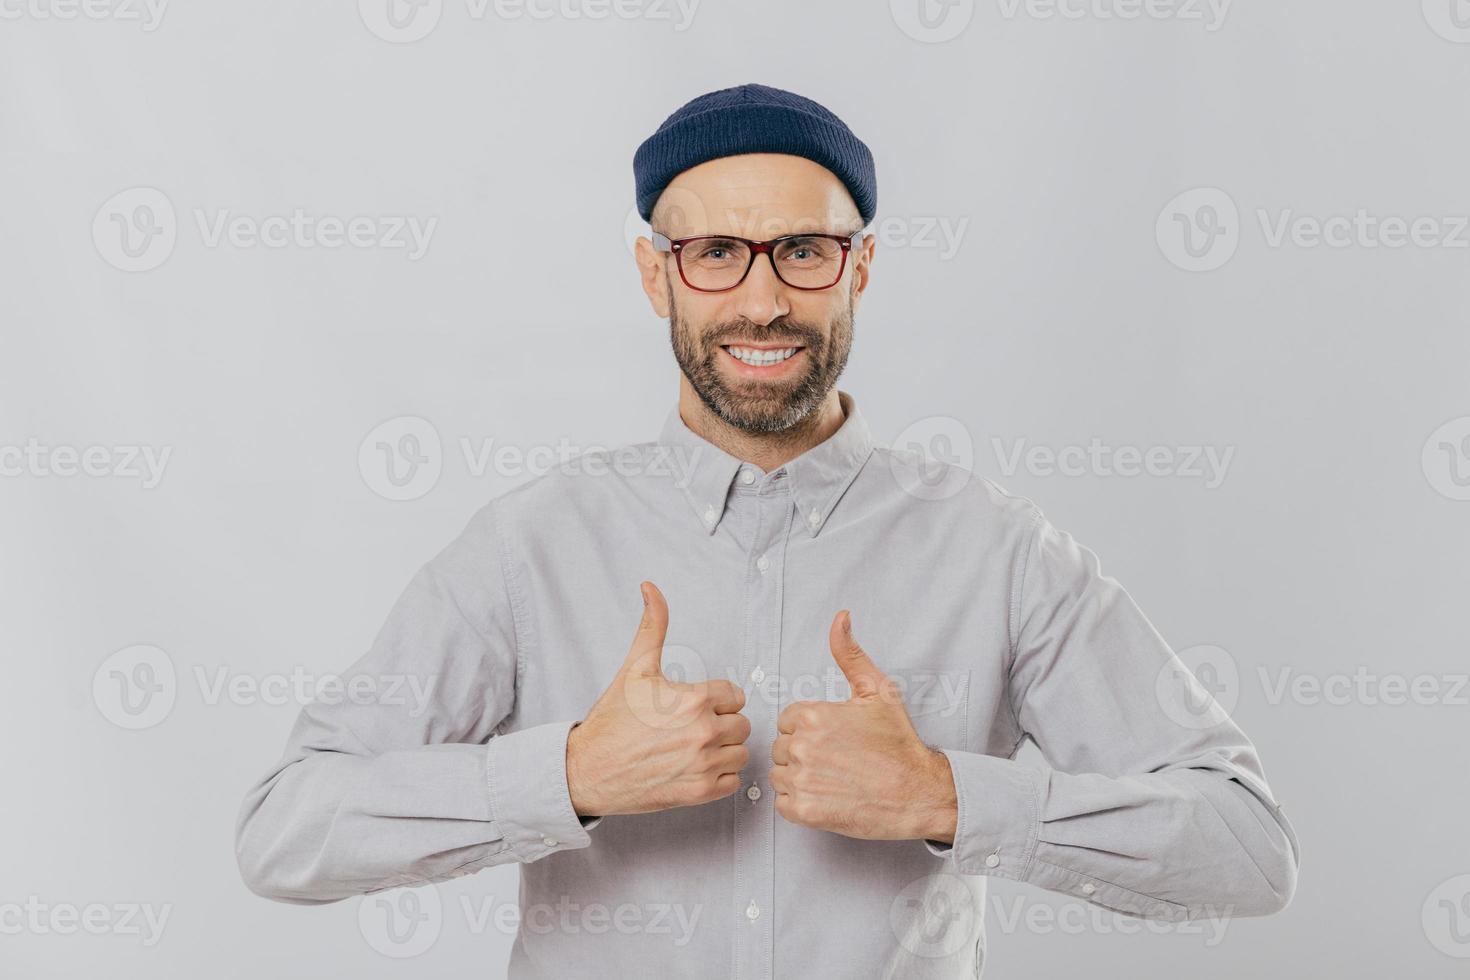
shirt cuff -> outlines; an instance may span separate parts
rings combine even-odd
[[[954,778],[958,807],[955,839],[952,845],[926,839],[923,843],[933,855],[952,861],[958,873],[1024,880],[1029,871],[1039,835],[1039,806],[1045,773],[1014,760],[944,748]]]
[[[587,847],[591,841],[587,831],[601,821],[602,817],[579,817],[572,807],[566,773],[567,736],[575,722],[565,721],[545,724],[492,737],[487,744],[486,771],[491,817],[508,847],[520,862],[531,862],[559,850]]]

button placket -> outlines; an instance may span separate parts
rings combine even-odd
[[[735,879],[735,913],[744,920],[736,933],[736,977],[769,980],[773,974],[774,921],[769,912],[774,908],[774,809],[760,785],[769,775],[769,746],[776,736],[777,698],[770,696],[778,677],[782,592],[782,556],[795,509],[785,482],[770,482],[738,496],[741,507],[754,509],[754,534],[750,540],[743,593],[747,599],[745,647],[742,653],[750,687],[745,712],[751,724],[751,760],[745,773],[746,789],[736,796],[735,821],[737,865]]]

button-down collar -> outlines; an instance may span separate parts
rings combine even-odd
[[[798,512],[798,522],[814,536],[819,533],[836,504],[873,451],[872,433],[849,392],[837,392],[846,419],[835,434],[769,474],[761,474],[761,481],[788,479]],[[730,487],[743,467],[756,474],[760,469],[725,452],[687,428],[676,405],[669,411],[658,442],[671,450],[685,468],[680,481],[685,496],[707,533],[713,533],[724,515]]]

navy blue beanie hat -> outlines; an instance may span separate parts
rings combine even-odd
[[[691,100],[667,118],[656,132],[638,147],[634,159],[637,210],[645,221],[650,220],[654,205],[669,182],[681,172],[715,158],[748,153],[779,153],[805,157],[828,169],[845,184],[866,226],[876,211],[876,175],[871,152],[836,115],[814,101],[780,89],[752,83],[708,93]]]

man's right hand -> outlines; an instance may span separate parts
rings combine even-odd
[[[668,626],[668,607],[662,594],[650,581],[639,584],[644,601],[644,613],[625,663],[583,721],[570,730],[567,751],[567,779],[573,807],[580,816],[644,813],[710,802],[730,795],[740,787],[740,774],[750,755],[744,744],[752,728],[740,711],[745,702],[744,691],[727,679],[678,684],[662,674],[661,656]]]

